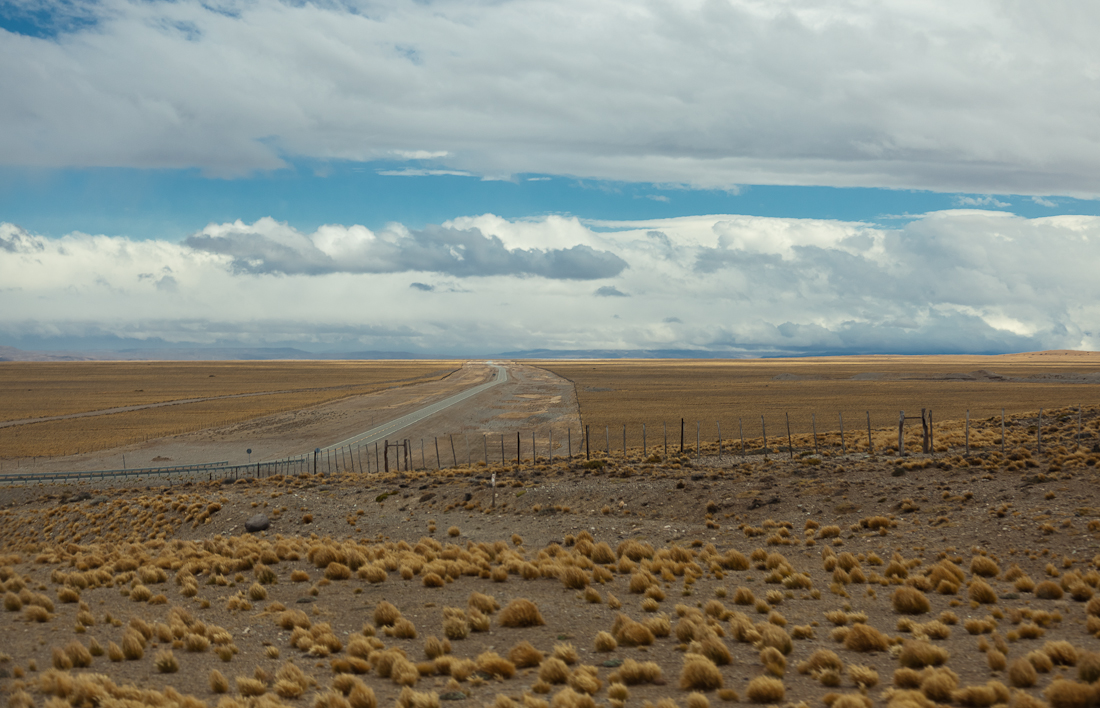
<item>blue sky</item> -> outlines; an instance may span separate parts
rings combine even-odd
[[[368,2],[2,0],[0,6],[0,344],[50,350],[158,346],[293,346],[314,351],[407,351],[419,354],[475,355],[529,349],[670,349],[722,355],[914,352],[996,352],[1046,348],[1097,348],[1100,331],[1094,284],[1100,236],[1100,49],[1100,8],[1092,3],[1021,4],[716,0],[704,2]],[[530,314],[552,303],[553,316]]]

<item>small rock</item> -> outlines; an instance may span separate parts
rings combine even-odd
[[[426,492],[419,497],[419,502],[423,503],[431,499],[435,496],[434,492]]]
[[[296,603],[299,604],[307,604],[316,602],[316,598],[308,596],[306,597],[297,598]]]
[[[450,691],[439,696],[440,700],[449,701],[460,700],[464,700],[467,698],[466,694],[460,691]]]
[[[245,523],[245,531],[252,533],[267,530],[270,525],[270,520],[265,514],[259,513],[249,518]]]

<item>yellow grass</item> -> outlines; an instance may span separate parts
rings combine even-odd
[[[999,445],[1001,408],[1009,415],[1045,409],[1044,428],[1058,416],[1075,415],[1076,406],[1100,403],[1100,385],[1089,383],[986,381],[970,381],[947,377],[984,370],[1008,377],[1033,378],[1100,373],[1100,353],[1052,352],[997,356],[883,356],[753,360],[623,360],[530,362],[574,381],[584,423],[590,427],[592,453],[604,451],[607,427],[613,452],[622,448],[623,425],[627,425],[627,447],[642,446],[642,424],[646,425],[649,451],[661,451],[667,424],[669,448],[679,450],[680,418],[685,419],[685,448],[694,448],[698,423],[703,444],[716,442],[719,422],[726,451],[739,445],[739,423],[750,447],[761,445],[761,415],[765,420],[770,448],[786,447],[786,417],[789,413],[792,433],[809,446],[814,415],[820,444],[840,445],[838,434],[826,439],[825,432],[838,432],[841,413],[848,450],[867,450],[867,415],[869,411],[877,450],[896,446],[899,411],[904,410],[907,418],[905,443],[908,451],[920,450],[920,409],[932,409],[939,444],[939,422],[953,420],[952,431],[970,410],[973,446]],[[1034,442],[1033,422],[1020,424],[1015,432]],[[987,433],[977,431],[979,421],[989,421]],[[961,444],[953,438],[942,443]]]
[[[280,412],[295,410],[392,387],[441,379],[456,369],[456,362],[432,361],[302,361],[282,362],[0,362],[0,421],[26,420],[128,406],[178,402],[169,406],[0,428],[0,457],[67,455],[114,447],[139,441],[240,422]]]

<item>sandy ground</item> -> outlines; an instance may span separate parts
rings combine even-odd
[[[468,362],[457,372],[440,381],[396,388],[297,411],[260,418],[244,423],[155,440],[103,451],[58,458],[42,458],[4,461],[2,473],[131,469],[153,466],[227,461],[233,465],[296,456],[343,440],[490,379],[493,369],[482,362]],[[411,441],[416,465],[420,464],[421,441],[424,440],[425,462],[434,466],[434,437],[465,435],[456,453],[462,462],[467,458],[465,446],[468,439],[473,459],[483,455],[482,435],[497,436],[489,455],[499,460],[499,435],[505,435],[509,457],[515,454],[515,432],[521,432],[529,456],[530,434],[535,431],[540,445],[546,445],[550,428],[560,432],[559,452],[563,454],[566,429],[579,430],[580,420],[573,384],[544,370],[507,361],[509,381],[401,431],[398,436]],[[445,446],[444,464],[453,463],[448,440]]]

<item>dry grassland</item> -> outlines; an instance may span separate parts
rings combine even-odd
[[[1025,434],[1040,407],[1061,418],[1068,413],[1063,409],[1100,402],[1100,383],[1085,382],[1100,371],[1100,353],[1053,352],[1004,356],[840,357],[813,359],[693,361],[675,360],[591,361],[546,361],[534,363],[575,382],[583,422],[590,427],[593,448],[605,449],[605,428],[610,427],[611,449],[622,449],[622,427],[627,426],[627,447],[641,447],[644,423],[649,447],[663,444],[663,425],[667,425],[670,444],[679,445],[680,419],[686,419],[686,445],[695,446],[697,422],[703,443],[716,442],[720,425],[723,439],[739,443],[740,424],[750,447],[760,447],[763,415],[771,446],[786,441],[787,414],[794,434],[812,447],[810,435],[815,420],[818,434],[835,433],[830,439],[839,449],[840,414],[849,442],[866,450],[867,412],[879,444],[896,447],[899,410],[907,414],[906,445],[919,444],[921,408],[931,409],[937,436],[959,428],[969,409],[972,422],[995,420],[998,445],[1001,408],[1009,415],[1031,413],[1021,427]],[[986,370],[1010,380],[969,380],[955,376]]]
[[[408,385],[441,379],[456,369],[453,361],[348,361],[338,362],[0,362],[0,422],[69,415],[122,407],[178,403],[140,410],[33,423],[0,428],[0,457],[57,456],[106,449],[157,437],[240,422],[275,413],[296,410],[397,385]]]
[[[1093,708],[1100,700],[1100,512],[1091,506],[1100,453],[1074,453],[1054,446],[1022,471],[1004,456],[942,457],[935,467],[913,470],[886,458],[849,457],[814,465],[756,459],[723,469],[636,459],[463,469],[429,474],[275,478],[231,484],[197,483],[172,488],[97,490],[91,499],[45,488],[0,510],[0,633],[0,687],[10,708],[124,706],[251,708],[439,708],[444,702],[500,708],[706,708],[737,702],[798,708],[995,708]],[[270,516],[270,530],[245,535],[239,525],[258,510]]]

